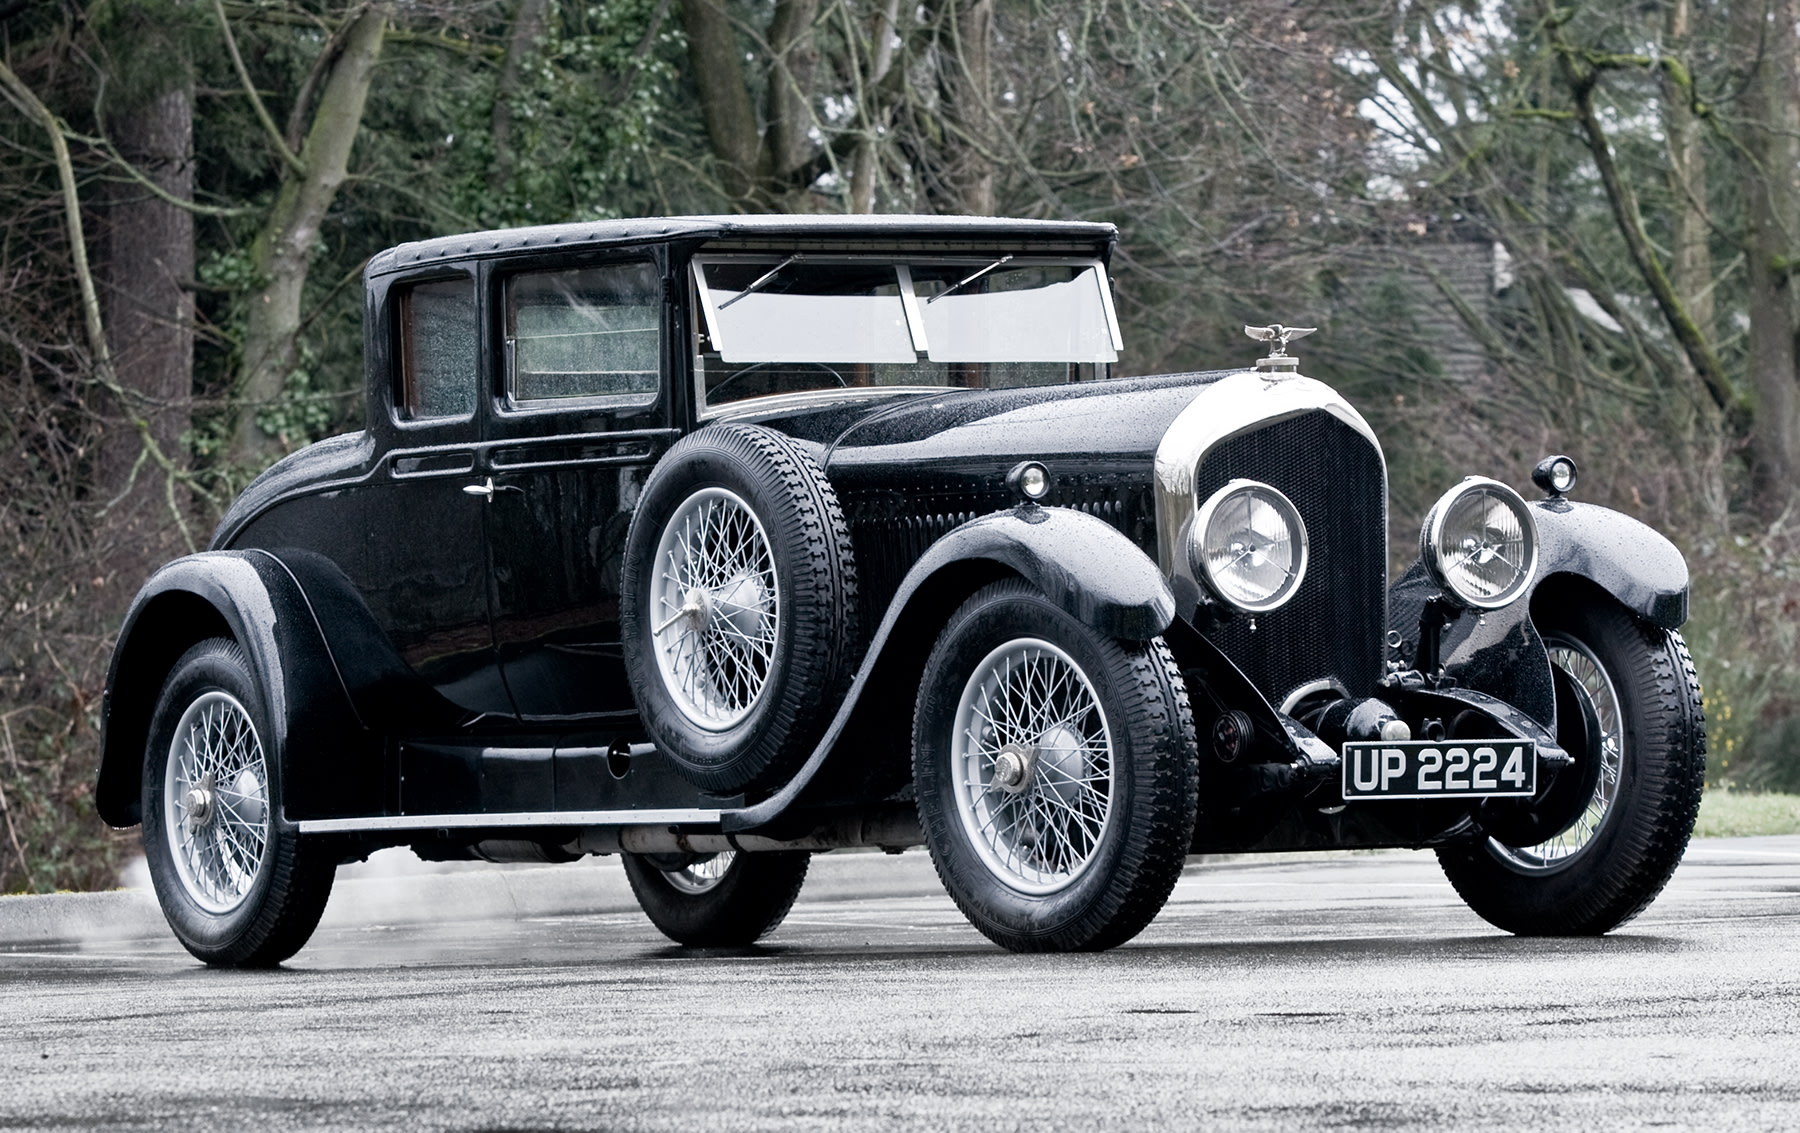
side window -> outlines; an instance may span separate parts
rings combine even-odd
[[[478,348],[473,279],[466,277],[416,284],[399,293],[397,308],[399,328],[399,384],[395,403],[396,415],[403,420],[469,416],[476,405]]]
[[[653,263],[635,262],[574,270],[521,274],[506,283],[507,392],[516,404],[575,399],[621,407],[648,406],[656,401],[660,385],[662,293],[660,277]]]

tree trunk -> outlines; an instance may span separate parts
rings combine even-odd
[[[875,17],[868,71],[862,87],[863,104],[858,108],[865,136],[858,144],[853,158],[850,196],[852,213],[872,212],[877,174],[881,157],[877,133],[888,122],[887,108],[876,104],[877,95],[893,64],[895,38],[898,16],[898,0],[886,0],[885,6]]]
[[[947,8],[939,14],[941,30],[938,42],[938,81],[943,109],[943,156],[936,174],[924,187],[937,213],[960,213],[970,217],[994,215],[994,163],[990,157],[994,132],[994,80],[992,76],[992,44],[994,40],[994,0],[947,0]]]
[[[994,37],[994,0],[959,0],[953,13],[954,57],[947,62],[946,92],[949,114],[955,128],[947,142],[949,153],[947,173],[958,212],[967,215],[993,215],[995,208],[995,171],[991,160],[994,111],[991,72],[991,50]]]
[[[347,172],[348,158],[360,129],[363,110],[386,25],[386,10],[370,7],[357,16],[322,93],[299,158],[303,172],[286,178],[268,217],[251,248],[252,261],[264,285],[250,297],[243,347],[241,395],[234,456],[239,462],[259,467],[300,441],[298,437],[271,435],[258,426],[257,415],[278,401],[288,377],[295,368],[304,289],[312,254],[324,219]]]
[[[683,25],[687,37],[690,69],[697,87],[702,115],[714,158],[718,162],[725,193],[740,211],[755,207],[760,136],[742,65],[742,55],[722,0],[682,0]]]
[[[1670,183],[1674,206],[1672,218],[1672,282],[1703,336],[1712,341],[1715,336],[1715,312],[1708,222],[1703,210],[1707,192],[1707,173],[1702,146],[1703,124],[1689,106],[1687,93],[1670,81],[1664,81],[1665,126],[1670,158]],[[1691,0],[1673,0],[1667,19],[1668,47],[1685,63],[1690,58]]]
[[[491,136],[495,158],[489,176],[490,188],[500,191],[510,178],[513,156],[511,138],[513,119],[513,102],[517,95],[523,64],[544,34],[547,24],[548,0],[519,0],[501,71],[496,83],[494,104],[491,117]]]
[[[181,436],[190,426],[194,338],[194,225],[192,213],[162,200],[132,181],[115,182],[104,205],[104,230],[99,249],[101,295],[114,374],[130,403],[110,406],[95,463],[95,493],[104,510],[96,532],[102,577],[125,584],[111,592],[127,597],[150,569],[168,557],[178,522],[169,509],[187,506],[185,490],[170,491],[169,473],[147,457],[145,441],[133,419],[147,421],[151,440],[174,462],[182,464]],[[192,201],[194,184],[191,76],[170,89],[111,116],[107,128],[122,155],[174,199]]]
[[[1703,122],[1691,109],[1690,93],[1663,72],[1664,127],[1669,151],[1671,283],[1704,339],[1716,343],[1716,309],[1709,223],[1706,213],[1708,185]],[[1667,409],[1668,426],[1697,456],[1681,469],[1696,516],[1703,516],[1710,527],[1721,528],[1725,521],[1728,495],[1719,462],[1699,454],[1715,452],[1720,442],[1718,423],[1708,407],[1690,398],[1670,397]],[[1692,0],[1673,0],[1666,17],[1666,41],[1669,52],[1691,70],[1693,23]],[[1680,359],[1691,384],[1696,375],[1684,356]]]
[[[1800,108],[1797,104],[1796,50],[1795,22],[1800,13],[1796,0],[1749,0],[1738,9],[1738,47],[1755,66],[1742,101],[1744,156],[1742,175],[1746,212],[1745,244],[1749,298],[1747,380],[1756,400],[1755,421],[1749,440],[1752,509],[1766,522],[1782,515],[1795,499],[1795,478],[1800,472],[1800,421],[1796,417],[1796,307],[1790,280],[1797,249],[1795,235],[1800,223],[1800,194],[1795,187],[1795,171],[1800,159]]]
[[[765,129],[759,171],[768,183],[768,197],[781,202],[784,211],[800,211],[807,208],[807,185],[794,183],[798,171],[811,164],[813,152],[811,98],[818,55],[812,34],[812,25],[817,12],[817,0],[778,0],[768,34],[771,57],[766,94]]]

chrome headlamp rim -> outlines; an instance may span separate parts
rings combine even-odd
[[[1440,496],[1428,512],[1421,529],[1420,544],[1421,559],[1432,582],[1454,601],[1468,608],[1486,611],[1504,608],[1525,594],[1536,579],[1540,542],[1535,517],[1523,497],[1507,484],[1487,477],[1469,476]],[[1458,587],[1445,567],[1446,549],[1442,540],[1446,520],[1461,499],[1478,492],[1487,493],[1504,503],[1519,521],[1525,544],[1525,554],[1512,583],[1494,595],[1471,594]]]
[[[1285,494],[1267,483],[1246,478],[1238,478],[1230,481],[1211,495],[1198,509],[1191,527],[1188,542],[1189,564],[1195,576],[1220,600],[1237,609],[1254,614],[1270,612],[1283,606],[1294,597],[1304,580],[1310,557],[1310,538],[1305,524],[1297,508]],[[1245,492],[1258,492],[1270,497],[1290,529],[1290,537],[1298,546],[1296,564],[1287,581],[1267,598],[1259,602],[1249,602],[1230,593],[1214,576],[1204,553],[1207,532],[1216,513],[1226,502]]]

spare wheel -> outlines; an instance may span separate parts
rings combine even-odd
[[[673,445],[648,478],[628,534],[622,581],[621,629],[624,659],[645,727],[660,749],[695,785],[715,793],[759,792],[780,785],[811,752],[841,701],[856,662],[856,577],[848,528],[834,491],[816,461],[789,437],[757,425],[723,424],[704,428]]]

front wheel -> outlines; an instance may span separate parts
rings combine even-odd
[[[268,705],[244,651],[233,641],[212,638],[193,647],[182,656],[167,679],[152,718],[142,789],[144,846],[155,892],[174,934],[197,959],[220,967],[267,967],[289,958],[306,943],[321,917],[334,879],[336,860],[316,843],[306,841],[282,818],[277,756],[269,747]]]
[[[1097,634],[1022,580],[1006,580],[982,588],[953,615],[931,653],[916,709],[914,739],[915,786],[922,826],[940,879],[973,926],[1013,952],[1098,950],[1124,943],[1142,930],[1162,908],[1180,875],[1197,817],[1197,753],[1185,686],[1165,644],[1120,642]]]
[[[1559,687],[1558,740],[1578,761],[1560,776],[1575,775],[1585,797],[1555,804],[1561,829],[1440,848],[1438,855],[1447,877],[1474,912],[1501,929],[1521,935],[1601,935],[1635,917],[1659,894],[1681,860],[1696,819],[1704,779],[1706,744],[1699,685],[1681,635],[1644,622],[1611,600],[1597,599],[1552,610],[1538,622]]]
[[[679,944],[700,947],[747,947],[774,930],[787,915],[803,886],[811,857],[807,851],[728,852],[706,855],[621,854],[627,878],[644,912],[661,932]]]

